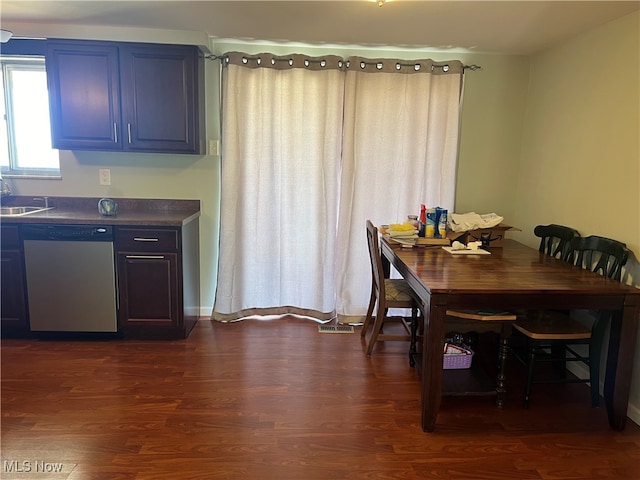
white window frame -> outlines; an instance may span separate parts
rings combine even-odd
[[[18,154],[16,145],[14,129],[14,112],[12,98],[12,87],[9,73],[13,70],[23,70],[46,71],[44,56],[12,56],[0,56],[0,66],[2,70],[2,77],[4,97],[5,113],[5,121],[2,128],[6,127],[6,131],[9,165],[2,165],[1,170],[3,178],[55,178],[59,179],[61,176],[59,160],[56,167],[48,168],[24,168],[17,165]],[[53,146],[51,150],[58,151]],[[47,111],[49,107],[47,103]]]

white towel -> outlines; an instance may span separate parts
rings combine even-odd
[[[449,216],[449,227],[451,231],[458,232],[469,231],[475,229],[490,228],[500,224],[503,220],[505,218],[494,213],[485,214],[481,215],[474,212],[470,212],[465,214],[461,214],[451,213]]]

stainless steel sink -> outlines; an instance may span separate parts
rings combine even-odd
[[[12,217],[21,216],[50,210],[54,207],[47,207],[49,208],[34,206],[8,206],[6,207],[0,207],[0,217]]]

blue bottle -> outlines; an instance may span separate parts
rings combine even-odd
[[[437,206],[436,211],[436,217],[437,221],[435,234],[436,238],[446,238],[446,232],[448,216],[448,210]]]

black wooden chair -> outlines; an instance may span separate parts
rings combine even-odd
[[[539,251],[553,257],[566,260],[569,253],[570,243],[573,239],[580,236],[579,232],[573,228],[555,224],[548,225],[539,225],[534,228],[534,234],[540,238]]]
[[[368,249],[371,263],[372,283],[370,301],[366,317],[360,335],[365,338],[368,328],[373,324],[372,332],[366,345],[366,354],[370,356],[377,341],[410,341],[409,356],[410,365],[414,366],[415,340],[415,335],[419,314],[419,304],[413,291],[404,279],[395,279],[385,278],[382,264],[381,253],[379,245],[378,230],[371,221],[366,221]],[[400,322],[406,334],[383,333],[383,325],[390,322]],[[389,308],[402,308],[411,309],[411,319],[386,315]]]
[[[515,355],[529,367],[525,391],[524,406],[528,409],[532,384],[539,383],[590,383],[592,406],[597,407],[599,402],[600,360],[603,338],[611,315],[609,311],[593,311],[593,322],[590,327],[569,316],[569,312],[541,311],[532,313],[514,323],[515,330],[525,336],[528,344],[528,356]],[[578,236],[570,240],[565,259],[573,265],[619,281],[622,273],[622,268],[627,262],[629,251],[625,244],[608,238],[596,236],[582,237]],[[566,362],[581,362],[589,367],[589,377],[584,379],[566,375]],[[552,362],[553,368],[549,376],[534,376],[535,365],[540,362]],[[555,247],[548,251],[554,252],[559,249]],[[547,244],[542,241],[541,248]],[[586,347],[587,353],[582,353]],[[584,346],[576,348],[579,344]]]

